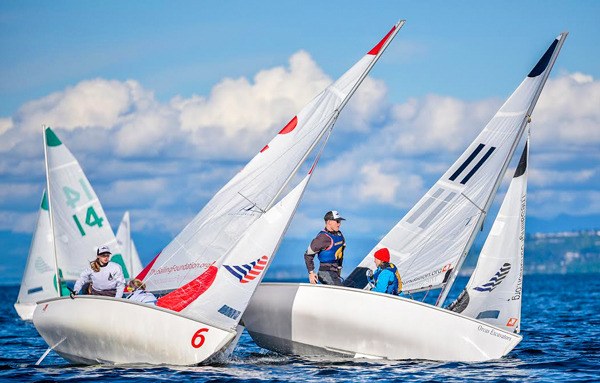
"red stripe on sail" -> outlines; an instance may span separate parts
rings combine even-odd
[[[292,131],[296,128],[298,120],[296,115],[289,123],[278,133],[281,134],[286,134]]]
[[[260,153],[261,153],[268,149],[269,147],[269,145],[265,145],[260,151]]]
[[[160,251],[149,264],[136,276],[136,279],[143,280],[144,280],[147,275],[152,268],[155,262],[161,253]]]
[[[157,300],[157,306],[169,309],[174,311],[179,312],[185,308],[194,301],[201,295],[211,286],[215,279],[217,274],[218,268],[213,265],[211,265],[206,271],[195,279]]]
[[[396,26],[394,26],[382,40],[374,47],[368,52],[368,55],[377,55],[387,40],[394,31],[396,28]]]

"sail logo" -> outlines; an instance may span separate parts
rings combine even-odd
[[[517,318],[514,318],[510,317],[506,325],[507,327],[511,327],[515,326],[518,320]]]
[[[481,143],[475,148],[475,149],[468,157],[450,177],[450,181],[455,181],[471,164],[478,156],[480,158],[475,164],[463,177],[460,182],[462,185],[466,184],[488,159],[492,154],[497,147],[489,147],[485,153],[481,156],[478,155],[482,152],[486,145]]]
[[[510,263],[504,263],[502,267],[494,275],[488,282],[479,286],[474,288],[474,290],[482,292],[490,292],[496,288],[506,277],[509,272],[511,267]]]
[[[232,275],[239,279],[240,283],[246,283],[250,282],[260,275],[260,274],[266,267],[268,260],[268,256],[262,256],[262,257],[254,261],[247,264],[229,266],[231,265],[224,265],[225,269],[229,271]]]

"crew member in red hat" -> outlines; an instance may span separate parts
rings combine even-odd
[[[342,285],[341,273],[343,260],[343,255],[346,244],[345,239],[340,229],[341,223],[344,219],[337,210],[327,211],[324,217],[325,227],[312,241],[304,255],[305,262],[309,276],[309,280],[311,284],[316,284],[318,281],[324,284],[337,285]],[[316,254],[320,262],[317,274],[314,270],[314,260]]]
[[[370,281],[374,286],[371,291],[391,294],[395,295],[399,294],[402,288],[402,284],[398,270],[396,266],[390,262],[390,254],[389,249],[384,247],[377,250],[374,254],[374,262],[377,267]]]

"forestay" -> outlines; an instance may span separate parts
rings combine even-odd
[[[53,236],[55,240],[55,247],[57,262],[66,280],[74,280],[78,278],[81,272],[96,256],[96,251],[99,246],[108,245],[113,252],[113,256],[119,254],[117,242],[111,227],[97,196],[78,162],[67,148],[50,128],[45,128],[45,136],[49,208]]]
[[[526,202],[528,163],[528,139],[519,163],[494,223],[481,251],[476,267],[465,289],[456,301],[447,308],[451,310],[473,318],[482,320],[496,326],[516,333],[520,333],[521,305],[524,251]]]
[[[139,274],[143,268],[134,242],[131,236],[130,221],[130,216],[128,211],[126,211],[119,225],[116,236],[117,242],[121,250],[121,255],[113,256],[110,261],[119,263],[123,269],[124,277],[128,279]]]
[[[460,157],[426,194],[382,240],[368,254],[348,278],[347,285],[363,288],[367,283],[364,273],[369,268],[373,268],[373,252],[382,247],[389,247],[392,261],[398,268],[402,277],[404,291],[415,291],[443,287],[438,304],[442,304],[448,289],[457,273],[487,212],[510,160],[525,129],[537,100],[567,34],[563,33],[558,36],[533,69],[477,137]]]
[[[316,97],[296,116],[235,176],[218,192],[172,242],[162,252],[147,271],[146,283],[149,290],[158,291],[170,291],[188,283],[207,270],[214,262],[230,252],[251,224],[255,221],[273,204],[315,146],[327,131],[331,129],[339,113],[390,42],[404,23],[402,20],[366,55],[341,77]]]

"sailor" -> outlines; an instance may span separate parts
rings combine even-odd
[[[316,284],[317,280],[323,284],[338,285],[342,285],[341,273],[342,267],[344,250],[346,245],[344,236],[340,230],[341,222],[346,219],[343,219],[337,210],[327,211],[324,217],[325,227],[312,241],[304,255],[305,262],[309,276],[309,280],[311,284]],[[316,253],[320,264],[317,274],[314,270],[314,259]]]
[[[85,283],[91,282],[90,294],[94,295],[109,296],[121,298],[125,287],[125,282],[121,266],[117,263],[109,261],[109,257],[111,256],[111,252],[108,246],[102,246],[97,249],[96,260],[92,261],[89,266],[81,274],[74,287],[74,294],[77,294]]]
[[[129,282],[129,287],[133,290],[132,294],[128,296],[128,299],[134,301],[156,305],[157,303],[157,299],[155,295],[150,292],[146,291],[146,285],[140,279],[134,279]]]
[[[370,282],[375,286],[370,290],[379,292],[396,295],[400,293],[402,288],[402,282],[397,268],[394,264],[390,263],[390,254],[389,249],[384,247],[385,248],[378,249],[374,254],[374,261],[377,268],[370,278]]]

